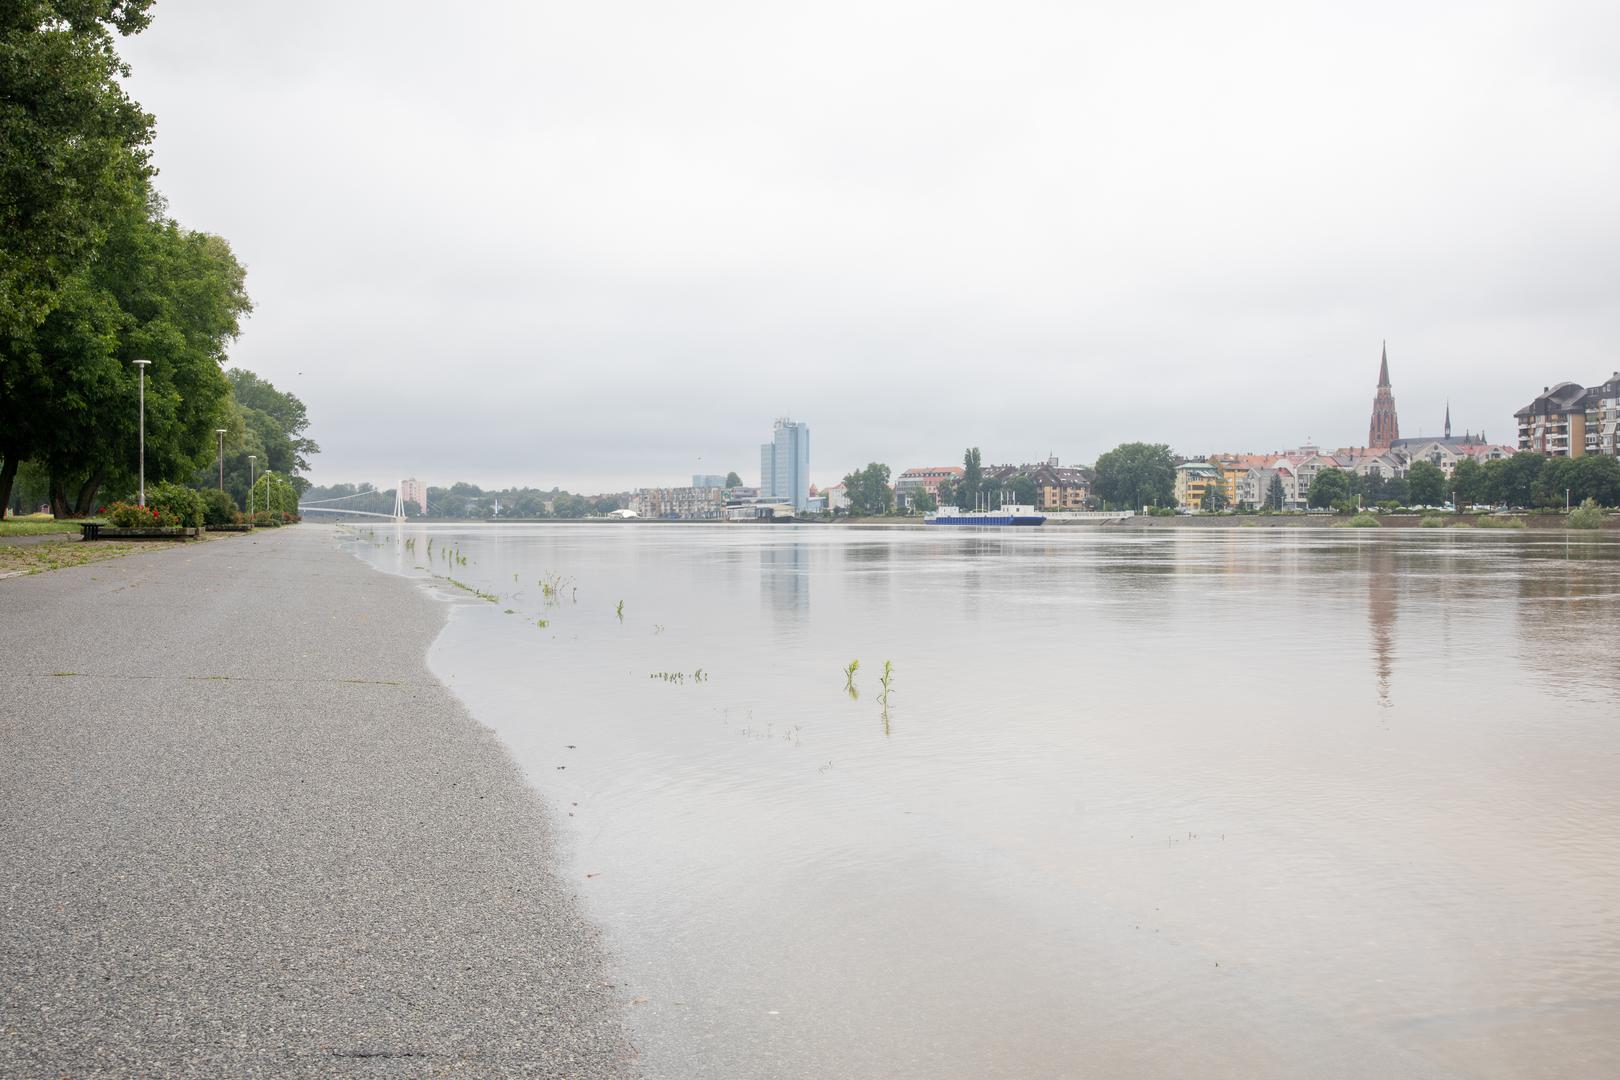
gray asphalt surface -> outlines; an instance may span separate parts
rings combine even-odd
[[[304,524],[0,582],[0,1077],[625,1076],[635,1070],[597,938],[554,866],[543,805],[499,743],[426,670],[424,656],[446,609],[409,580],[377,573],[336,548],[331,528]]]

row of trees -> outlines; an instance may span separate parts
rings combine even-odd
[[[458,482],[446,487],[428,487],[427,492],[429,511],[426,516],[415,503],[405,503],[405,515],[412,518],[425,516],[463,520],[481,520],[499,518],[552,518],[573,519],[607,514],[624,506],[619,496],[588,496],[569,493],[558,488],[544,489],[510,487],[502,490],[487,490],[468,482]],[[373,485],[346,483],[309,488],[302,493],[306,504],[322,503],[333,508],[386,514],[392,513],[396,489],[376,489]]]
[[[0,303],[0,515],[10,507],[19,476],[61,516],[91,514],[108,488],[115,498],[134,491],[138,462],[140,360],[147,361],[145,462],[148,481],[213,479],[218,429],[225,428],[236,494],[247,495],[247,453],[257,453],[259,467],[291,473],[305,467],[316,446],[304,437],[304,405],[245,372],[224,373],[227,348],[251,308],[242,267],[223,238],[185,228],[169,216],[149,162],[154,120],[123,92],[121,81],[129,72],[116,53],[115,36],[139,32],[149,21],[150,0],[21,0],[0,10]]]
[[[1359,500],[1364,505],[1383,503],[1430,506],[1450,502],[1459,507],[1474,505],[1502,505],[1521,508],[1560,508],[1590,499],[1600,506],[1620,506],[1620,460],[1600,454],[1578,458],[1550,457],[1528,452],[1482,463],[1469,457],[1458,462],[1449,478],[1439,466],[1424,460],[1413,462],[1404,478],[1365,477],[1335,469],[1320,470],[1310,486],[1307,501],[1311,507],[1328,508]]]

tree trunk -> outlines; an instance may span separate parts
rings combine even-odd
[[[98,466],[90,475],[81,487],[75,510],[76,515],[82,517],[89,516],[93,511],[95,498],[104,480],[106,470],[104,466]]]
[[[49,482],[49,500],[53,517],[60,518],[72,517],[72,509],[67,500],[64,483],[61,479],[53,475]]]
[[[9,510],[14,481],[19,463],[17,455],[13,452],[7,452],[3,460],[0,464],[0,521],[5,518]]]

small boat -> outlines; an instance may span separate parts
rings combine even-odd
[[[931,525],[1000,527],[1011,526],[1041,526],[1047,519],[1032,506],[1008,504],[997,510],[977,510],[965,511],[953,506],[944,506],[924,518],[924,524]]]

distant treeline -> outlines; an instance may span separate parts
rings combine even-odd
[[[415,503],[405,503],[405,516],[467,520],[483,520],[499,518],[550,518],[573,519],[606,514],[625,506],[622,496],[589,496],[572,494],[559,488],[547,490],[524,487],[487,491],[474,484],[458,481],[448,487],[429,487],[427,491],[429,511],[425,516]],[[374,485],[345,483],[307,489],[302,500],[306,506],[324,502],[333,508],[387,514],[393,510],[396,488],[376,489]]]

